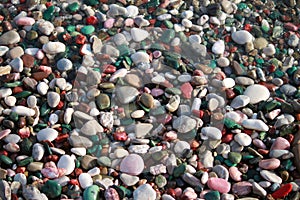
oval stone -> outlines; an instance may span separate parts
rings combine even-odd
[[[144,166],[144,162],[141,156],[140,156],[136,154],[131,154],[127,156],[121,161],[120,167],[120,171],[124,173],[126,173],[130,175],[138,175],[143,172]]]

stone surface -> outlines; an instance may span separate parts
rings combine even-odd
[[[120,164],[120,171],[124,173],[126,173],[130,175],[139,175],[144,169],[144,162],[141,156],[140,156],[136,154],[131,154],[123,158],[123,159]]]
[[[270,97],[270,93],[268,89],[264,86],[256,84],[255,84],[247,87],[244,93],[244,95],[248,96],[250,98],[250,102],[251,104],[255,104],[261,102],[261,101],[265,101]]]

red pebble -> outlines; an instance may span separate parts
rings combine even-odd
[[[187,82],[183,84],[180,88],[182,92],[183,97],[189,99],[191,98],[191,93],[192,95],[193,88],[189,82]]]
[[[8,152],[4,150],[1,150],[0,153],[0,155],[3,155],[8,156]]]
[[[17,173],[24,173],[26,171],[26,167],[16,167],[18,168],[14,171]]]
[[[120,132],[115,132],[113,135],[114,139],[118,141],[126,141],[128,138],[127,133],[123,131],[118,131]]]
[[[99,22],[98,21],[97,17],[93,16],[89,16],[91,17],[86,18],[86,23],[89,25],[95,25]]]
[[[222,143],[228,143],[232,141],[234,136],[233,135],[232,133],[228,133],[230,134],[226,134],[226,135],[222,137]]]
[[[52,2],[46,2],[45,4],[47,8],[51,6],[52,6]]]
[[[202,110],[193,110],[192,112],[194,116],[199,117],[201,120],[204,115],[204,111]]]
[[[13,94],[15,94],[19,93],[23,91],[23,88],[21,87],[17,87],[19,86],[13,88]]]
[[[280,198],[284,198],[286,196],[292,191],[293,185],[289,183],[287,184],[286,184],[281,187],[276,191],[272,194],[272,197],[276,199]]]
[[[62,101],[60,101],[56,108],[56,109],[61,110],[63,107],[64,106],[64,102]]]
[[[245,24],[244,29],[248,31],[249,32],[250,32],[252,28],[251,25],[252,24]]]
[[[74,185],[79,185],[79,183],[77,179],[71,179],[69,182],[69,184]]]
[[[84,44],[86,40],[86,37],[84,35],[80,34],[78,35],[77,36],[75,40],[76,43],[79,44]]]
[[[112,65],[105,65],[101,68],[103,68],[103,73],[107,74],[111,74],[115,72],[116,72],[116,67]]]

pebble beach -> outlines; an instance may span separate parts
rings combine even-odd
[[[7,200],[177,200],[300,200],[300,33],[300,0],[294,0],[132,0],[1,0],[0,5],[0,200]]]

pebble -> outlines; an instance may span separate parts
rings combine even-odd
[[[268,89],[264,86],[256,84],[255,84],[247,87],[244,93],[244,95],[249,97],[250,98],[250,102],[251,104],[255,104],[261,102],[261,101],[265,101],[270,97],[270,93]]]
[[[222,138],[222,134],[220,130],[214,127],[205,127],[201,129],[201,138],[204,139],[209,139],[207,138],[214,140],[220,140]]]
[[[146,39],[149,35],[149,33],[145,30],[138,28],[132,28],[130,31],[132,38],[135,42],[140,42]]]
[[[15,44],[21,41],[19,40],[21,39],[19,34],[14,30],[12,30],[7,32],[6,32],[0,36],[0,45],[8,45]]]
[[[252,190],[252,184],[250,182],[246,181],[241,181],[243,182],[240,182],[233,184],[232,188],[232,192],[237,195],[242,196],[242,195],[244,196],[250,194]]]
[[[42,48],[45,53],[50,54],[55,54],[65,52],[66,48],[65,44],[64,44],[60,42],[49,42],[45,44],[44,44]]]
[[[91,176],[87,173],[81,173],[78,178],[78,180],[80,184],[81,188],[85,189],[86,188],[93,185],[93,180]]]
[[[51,142],[52,141],[56,139],[58,135],[58,133],[55,129],[51,128],[46,128],[41,130],[37,133],[37,137],[38,141],[42,141],[47,140]]]
[[[127,175],[129,174],[122,173],[120,176],[120,178],[125,185],[128,186],[132,186],[136,184],[139,180],[139,177],[135,176]]]
[[[253,41],[254,36],[253,38],[252,34],[245,30],[241,30],[234,32],[231,34],[231,38],[234,39],[232,40],[238,44],[242,45],[247,43]]]
[[[58,93],[50,91],[50,92],[47,93],[47,102],[50,107],[53,108],[57,107],[60,101],[60,95]]]
[[[149,63],[149,55],[147,53],[139,51],[140,52],[137,52],[131,55],[131,58],[134,64],[137,65],[141,63]]]
[[[280,165],[280,160],[275,158],[271,158],[269,159],[264,159],[259,161],[259,166],[260,168],[268,170],[272,170],[277,169]]]
[[[35,111],[33,109],[25,107],[26,106],[16,106],[12,107],[11,111],[14,112],[19,115],[26,116],[30,117],[35,115]]]
[[[144,162],[141,156],[140,156],[136,154],[131,154],[122,159],[122,160],[120,164],[120,171],[124,173],[126,173],[130,175],[139,175],[144,169]]]
[[[230,105],[232,108],[237,109],[242,108],[246,106],[250,103],[250,97],[245,95],[239,95],[235,97],[232,101]]]
[[[187,133],[193,130],[196,126],[196,120],[195,120],[192,118],[184,115],[179,117],[174,120],[173,121],[173,128],[177,130],[180,133]]]
[[[262,170],[261,172],[260,170],[260,175],[266,180],[270,182],[277,183],[281,184],[282,183],[282,179],[273,172],[266,170]]]
[[[74,157],[73,159],[72,157],[68,155],[64,155],[62,156],[61,156],[57,164],[57,167],[60,168],[65,169],[65,171],[64,175],[68,175],[70,174],[74,171],[75,167]]]
[[[251,129],[259,131],[268,131],[269,129],[269,128],[262,120],[256,119],[245,119],[244,121],[243,119],[242,126],[248,129]]]
[[[210,189],[218,191],[221,193],[228,193],[230,191],[231,187],[231,185],[225,180],[221,178],[209,178],[207,184]]]
[[[156,194],[155,190],[148,184],[143,184],[136,188],[136,190],[134,190],[133,194],[133,198],[136,199],[142,199],[155,200],[157,195]]]
[[[73,64],[70,60],[66,58],[63,58],[59,60],[58,61],[56,65],[58,70],[63,71],[67,71],[72,69],[73,68]]]
[[[212,47],[212,52],[215,54],[219,54],[217,55],[222,54],[223,54],[225,50],[225,44],[223,40],[219,40],[215,42]]]
[[[252,140],[250,136],[244,133],[239,133],[235,135],[234,138],[235,141],[242,146],[249,146],[251,144]]]

